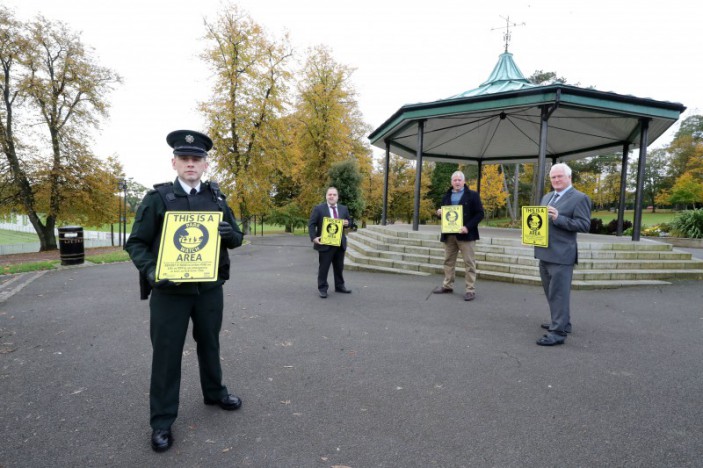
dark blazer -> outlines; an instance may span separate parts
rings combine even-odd
[[[320,237],[324,217],[330,217],[330,211],[326,202],[314,207],[309,220],[308,229],[311,241],[316,237]],[[347,207],[338,203],[337,208],[338,219],[350,220],[350,214]],[[329,250],[332,246],[313,243],[313,249],[323,252]],[[344,231],[342,235],[341,246],[342,250],[346,251],[347,240]]]
[[[578,264],[578,249],[576,237],[578,232],[589,232],[591,220],[591,201],[588,196],[573,187],[563,194],[555,205],[559,215],[556,220],[549,219],[548,247],[534,247],[534,257],[547,262],[558,264],[569,265]],[[541,205],[546,206],[554,195],[554,190],[542,198]]]
[[[474,241],[479,239],[478,223],[484,218],[484,210],[478,192],[471,190],[465,183],[464,188],[464,192],[459,202],[463,207],[463,224],[468,230],[468,234],[441,234],[440,241],[445,242],[448,235],[455,235],[458,241]],[[445,194],[442,199],[441,205],[445,206],[452,205],[451,201],[452,187]]]

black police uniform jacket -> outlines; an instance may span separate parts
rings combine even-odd
[[[220,244],[218,280],[210,282],[183,283],[176,285],[159,287],[159,291],[171,294],[193,295],[222,285],[229,277],[230,262],[227,250],[242,245],[243,235],[236,222],[233,214],[215,182],[202,182],[200,193],[189,196],[183,190],[177,178],[174,183],[155,185],[155,189],[149,191],[142,201],[137,211],[133,228],[125,247],[141,276],[145,277],[149,271],[155,269],[157,262],[161,233],[166,211],[219,211],[223,213],[223,220],[231,224],[234,230],[234,238],[228,245]]]
[[[470,190],[468,186],[464,183],[464,191],[458,204],[463,206],[463,224],[468,230],[468,234],[441,234],[440,240],[444,243],[449,235],[456,236],[458,241],[474,241],[479,239],[478,223],[484,218],[484,210],[478,192]],[[451,201],[452,189],[451,187],[442,198],[441,205],[446,206],[452,205]]]

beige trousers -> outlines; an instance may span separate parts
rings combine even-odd
[[[455,277],[457,254],[461,251],[465,267],[466,292],[475,292],[476,270],[476,265],[474,249],[476,241],[457,241],[456,236],[451,235],[446,237],[445,248],[443,288],[453,289]]]

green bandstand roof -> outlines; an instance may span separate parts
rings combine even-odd
[[[422,159],[434,161],[465,163],[512,163],[537,161],[540,143],[540,127],[544,109],[549,109],[546,157],[565,161],[621,150],[627,144],[632,149],[638,147],[641,121],[646,118],[649,122],[649,143],[653,142],[675,123],[686,108],[682,104],[637,97],[560,84],[538,86],[531,83],[525,78],[513,60],[512,54],[506,52],[501,55],[490,77],[477,88],[437,101],[402,106],[368,137],[372,145],[385,150],[388,143],[392,153],[409,158],[417,158],[419,122],[424,121]]]

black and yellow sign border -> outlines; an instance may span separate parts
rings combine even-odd
[[[344,226],[344,220],[335,218],[325,217],[324,216],[321,231],[320,244],[340,247],[341,244]]]
[[[183,211],[167,211],[164,218],[155,275],[157,281],[167,279],[176,282],[209,282],[216,281],[218,276],[220,243],[221,239],[218,230],[219,223],[222,219],[222,213],[218,211],[212,212],[197,211],[193,212]],[[177,231],[181,228],[192,223],[193,227],[204,228],[208,235],[207,241],[202,245],[191,249],[179,248],[174,241]]]
[[[547,208],[546,206],[522,206],[522,244],[547,248],[549,245],[549,222]],[[530,226],[529,222],[535,222],[535,219],[539,223],[538,227]]]
[[[463,226],[463,205],[450,205],[446,206],[441,206],[441,232],[444,234],[453,234],[460,233]],[[451,214],[457,215],[451,222],[448,218]]]

